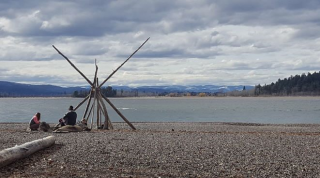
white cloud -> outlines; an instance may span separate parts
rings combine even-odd
[[[53,1],[41,1],[35,0],[21,3],[3,2],[0,11],[0,60],[2,70],[0,80],[19,82],[43,83],[63,85],[86,85],[86,81],[50,46],[54,45],[69,58],[81,70],[92,79],[94,74],[94,58],[98,61],[100,78],[105,78],[115,69],[149,37],[152,37],[145,46],[126,64],[113,77],[107,84],[137,85],[188,84],[261,84],[274,82],[278,79],[312,71],[319,71],[319,56],[320,34],[319,30],[320,5],[318,1],[285,1],[263,0],[258,2],[250,0],[212,1],[203,0],[197,1],[187,1],[183,0],[173,1],[162,0],[133,2],[129,1],[84,1],[71,2],[59,0]]]

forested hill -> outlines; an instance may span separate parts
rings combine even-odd
[[[0,97],[36,97],[47,96],[45,97],[54,96],[71,96],[75,90],[80,90],[83,88],[79,87],[67,87],[69,88],[50,85],[35,85],[16,83],[4,81],[0,81]]]
[[[306,74],[304,73],[301,75],[290,76],[289,78],[279,79],[276,83],[272,83],[268,85],[261,86],[260,84],[255,87],[255,95],[273,95],[284,96],[293,95],[291,96],[298,95],[320,95],[320,73],[314,72],[315,73],[310,73]]]
[[[118,96],[122,97],[129,96],[163,96],[168,95],[173,93],[180,96],[185,93],[190,93],[191,96],[197,95],[199,93],[203,92],[209,94],[219,93],[223,93],[236,90],[239,91],[245,88],[248,90],[252,90],[255,86],[245,86],[241,85],[237,86],[228,86],[206,85],[180,86],[179,85],[173,85],[169,86],[146,86],[134,87],[134,88],[126,86],[114,86],[102,87],[101,90],[107,97]],[[65,96],[86,97],[89,93],[90,87],[64,87],[49,85],[36,85],[16,83],[4,81],[0,81],[0,97],[48,97],[55,96],[53,97]]]

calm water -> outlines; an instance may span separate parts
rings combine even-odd
[[[289,123],[320,123],[320,97],[281,97],[277,98],[129,98],[111,99],[115,106],[132,122],[238,122],[261,123],[276,123],[280,124]],[[51,123],[56,123],[58,119],[64,115],[70,105],[76,106],[83,99],[69,98],[0,98],[0,122],[28,122],[35,112],[41,112],[42,116],[42,120]],[[113,122],[124,121],[108,106],[109,116]],[[86,103],[77,110],[78,118],[82,117]]]

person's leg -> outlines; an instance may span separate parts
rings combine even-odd
[[[60,122],[61,127],[66,125],[64,121],[65,120],[61,118],[60,120],[59,118],[59,124]]]
[[[30,127],[31,131],[35,131],[38,130],[39,126],[39,124],[34,124],[30,125]]]

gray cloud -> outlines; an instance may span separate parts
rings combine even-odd
[[[69,73],[71,69],[65,67],[64,59],[50,46],[54,44],[77,65],[91,75],[94,58],[99,60],[99,71],[106,73],[125,60],[146,38],[151,37],[150,41],[120,71],[128,73],[121,79],[121,72],[117,73],[113,82],[145,84],[150,83],[179,83],[184,84],[213,82],[222,83],[231,83],[271,81],[287,75],[294,75],[298,72],[307,72],[319,69],[314,61],[318,61],[319,55],[318,49],[320,34],[320,1],[316,0],[303,1],[297,0],[263,0],[259,1],[251,0],[217,0],[213,1],[207,0],[191,1],[179,0],[175,1],[161,0],[150,1],[142,0],[137,2],[131,1],[89,1],[85,0],[75,1],[64,1],[60,0],[48,1],[32,0],[28,1],[0,1],[0,60],[4,66],[9,68],[0,80],[4,80],[57,83],[61,81],[66,84],[69,76],[74,75]],[[32,70],[32,64],[43,70],[42,72]],[[56,64],[60,66],[52,69],[50,74],[48,67]],[[141,75],[139,79],[129,76],[129,74]],[[84,81],[80,79],[73,84],[80,84]],[[222,72],[216,73],[217,70],[225,71],[229,74]],[[29,77],[24,74],[28,72],[32,73]],[[25,61],[31,62],[27,68]],[[62,69],[70,69],[63,73]],[[10,75],[21,76],[11,78]],[[25,66],[18,66],[21,62]]]

